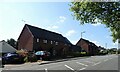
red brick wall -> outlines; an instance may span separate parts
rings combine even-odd
[[[93,45],[89,45],[89,44],[82,40],[80,40],[76,45],[81,47],[81,48],[85,49],[86,52],[91,55],[96,55],[98,53],[98,49],[95,45],[91,46]]]
[[[87,52],[89,53],[89,47],[87,43],[85,41],[81,40],[82,41],[79,41],[76,45],[81,47],[82,48]]]
[[[21,49],[27,49],[28,51],[32,51],[33,49],[33,39],[32,35],[27,27],[25,27],[22,32],[18,40],[18,47],[19,51]]]
[[[39,42],[37,42],[37,39],[34,39],[34,49],[37,49],[35,48],[40,49],[47,51],[49,51],[52,47],[55,51],[56,49],[57,54],[59,55],[64,54],[62,52],[64,48],[64,52],[67,54],[69,49],[69,45],[65,45],[64,43],[56,41],[58,42],[58,45],[55,44],[56,40],[55,42],[52,40],[43,39],[39,39]],[[43,40],[47,40],[47,43],[43,43]],[[53,43],[51,45],[51,40]]]

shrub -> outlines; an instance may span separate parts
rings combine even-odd
[[[87,56],[87,53],[85,52],[74,52],[71,54],[75,57],[86,56]]]
[[[19,50],[15,53],[18,53],[20,56],[25,57],[28,55],[28,52],[24,50]]]
[[[75,57],[79,57],[80,56],[80,52],[73,52],[73,56]]]
[[[29,62],[28,57],[27,55],[25,58],[24,56],[24,62]]]
[[[17,53],[21,56],[23,57],[23,61],[26,62],[36,62],[37,60],[37,59],[36,55],[32,52],[28,52],[25,50],[18,50]]]
[[[102,51],[98,53],[100,54],[98,55],[104,55],[108,54],[107,51]]]
[[[86,56],[88,54],[85,52],[80,52],[80,56]]]
[[[28,61],[31,62],[36,62],[37,60],[37,56],[33,53],[28,53]]]
[[[22,58],[23,63],[24,62],[28,62],[28,52],[25,50],[17,50],[16,53],[18,53]]]

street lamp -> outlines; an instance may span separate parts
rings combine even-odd
[[[82,32],[81,33],[81,37],[82,39],[82,34],[86,32],[84,31]]]
[[[81,40],[82,40],[82,34],[86,32],[84,31],[82,32],[81,33]],[[82,44],[82,41],[80,43],[80,45],[82,49],[83,52]]]

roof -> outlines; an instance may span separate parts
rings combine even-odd
[[[71,43],[67,38],[62,36],[61,34],[50,31],[40,28],[26,24],[24,25],[27,26],[30,31],[34,37],[35,38],[42,38],[51,40],[60,41],[62,42],[71,44]]]
[[[0,41],[0,53],[4,53],[11,52],[16,52],[16,49],[12,47],[12,46],[8,44],[4,41]]]
[[[96,45],[88,40],[82,38],[77,42],[80,42],[82,40],[89,44],[93,45],[97,46]]]

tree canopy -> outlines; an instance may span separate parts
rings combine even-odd
[[[112,32],[111,36],[113,37],[113,42],[116,42],[118,39],[120,44],[120,2],[90,2],[84,1],[82,2],[72,2],[70,5],[70,11],[73,12],[73,16],[76,20],[80,21],[81,24],[89,23],[93,24],[97,24],[98,22],[102,24],[105,24],[107,28],[108,27],[111,31]]]
[[[11,39],[7,39],[7,43],[11,45],[12,46],[17,49],[17,41],[15,41],[12,37]]]

